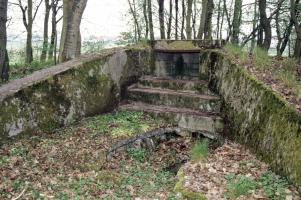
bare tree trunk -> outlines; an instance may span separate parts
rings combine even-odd
[[[223,7],[224,9],[223,10],[226,16],[226,18],[228,25],[227,37],[226,41],[228,42],[230,38],[232,35],[232,26],[231,22],[230,17],[227,6],[227,1],[225,0],[223,0],[224,4],[223,2]],[[232,3],[231,4],[232,6]]]
[[[168,26],[167,35],[167,39],[171,39],[171,30],[172,24],[173,10],[173,0],[170,0],[169,11],[169,15]]]
[[[154,41],[154,30],[153,25],[152,10],[152,0],[148,0],[148,12],[149,24],[150,36],[150,40],[153,41]]]
[[[42,61],[40,62],[44,62],[46,59],[47,52],[48,48],[48,29],[49,17],[51,8],[51,4],[49,4],[49,0],[45,0],[45,10],[44,25],[43,42],[43,46],[40,60]]]
[[[272,38],[272,34],[270,21],[267,17],[266,12],[266,0],[260,0],[259,3],[260,22],[260,24],[261,28],[262,26],[262,30],[264,34],[264,36],[263,41],[260,43],[259,44],[260,47],[268,51],[270,47]],[[261,34],[263,35],[262,32]]]
[[[48,59],[51,60],[54,58],[55,64],[56,62],[56,49],[57,31],[57,23],[63,18],[57,19],[57,15],[59,10],[62,9],[62,6],[59,6],[59,4],[60,0],[52,0],[51,7],[52,12],[51,27],[52,27],[50,41],[50,45],[48,55]]]
[[[199,29],[197,38],[199,39],[203,39],[205,28],[206,21],[208,8],[208,0],[202,0],[202,11],[201,16]]]
[[[192,17],[192,23],[193,37],[195,39],[197,38],[196,23],[197,13],[197,9],[196,0],[193,0],[193,8],[194,6],[193,12],[194,10]]]
[[[179,9],[178,4],[178,0],[175,0],[175,13],[176,11],[175,15],[176,13],[175,24],[175,39],[178,40],[178,13]]]
[[[225,11],[223,8],[222,10],[221,23],[220,28],[219,37],[222,41],[223,37],[223,29],[224,19]]]
[[[23,6],[21,0],[18,0],[18,3],[15,4],[18,5],[22,12],[23,23],[25,28],[27,32],[26,45],[26,52],[25,50],[26,57],[25,62],[26,64],[30,64],[33,60],[32,37],[32,30],[33,22],[36,16],[38,10],[42,2],[42,0],[40,0],[39,4],[36,7],[34,13],[33,10],[33,1],[31,0],[27,0],[27,6]]]
[[[56,7],[54,3],[55,0],[51,0],[53,1],[52,4],[52,10],[51,29],[52,29],[51,32],[50,43],[48,55],[48,59],[51,60],[53,59],[55,41],[57,29],[56,22]]]
[[[296,39],[294,53],[294,57],[298,59],[300,59],[301,57],[301,22],[300,25],[297,17],[300,13],[299,12],[301,11],[297,10],[300,6],[300,0],[290,0],[291,4],[291,18],[294,24],[297,37]]]
[[[79,45],[81,40],[80,29],[80,27],[82,16],[86,6],[87,0],[80,0],[74,1],[64,0],[63,3],[63,24],[60,45],[59,62],[63,62],[74,58],[79,56],[80,54],[80,50],[81,46]]]
[[[218,5],[218,10],[217,23],[217,27],[216,34],[218,41],[220,38],[220,29],[221,23],[220,25],[221,11],[221,0],[219,0]]]
[[[160,29],[160,33],[161,39],[165,39],[165,29],[164,14],[164,0],[158,0],[159,8],[159,17]]]
[[[7,21],[7,7],[8,1],[6,0],[0,0],[0,77],[2,81],[8,81],[9,75],[9,63],[7,51],[6,49],[7,39],[6,23]]]
[[[137,17],[136,4],[135,0],[133,0],[133,2],[132,4],[130,0],[128,0],[128,5],[129,3],[130,10],[132,14],[134,21],[136,32],[138,36],[138,39],[136,36],[136,40],[140,41],[141,37],[141,32],[138,19]]]
[[[253,30],[256,28],[258,16],[257,9],[257,0],[255,0],[254,6],[254,10],[253,23]],[[255,37],[254,37],[251,42],[251,45],[250,52],[248,53],[252,54],[254,50],[256,42],[255,41]]]
[[[205,30],[204,35],[205,33],[205,39],[210,40],[212,39],[212,19],[214,7],[214,1],[212,0],[208,0],[207,11],[207,13],[205,25]]]
[[[287,46],[292,30],[293,24],[292,20],[291,20],[284,34],[282,43],[281,43],[279,51],[279,55],[282,56]]]
[[[181,40],[184,40],[185,38],[184,32],[185,26],[185,19],[186,11],[185,0],[182,0],[182,16],[181,31]]]
[[[242,0],[235,0],[234,12],[232,25],[233,27],[233,31],[231,41],[234,44],[238,44],[239,42],[239,37],[241,21],[242,11]]]
[[[145,38],[148,39],[149,31],[149,25],[147,13],[147,0],[144,0],[143,3],[143,12],[145,23]]]
[[[187,3],[187,8],[186,23],[186,31],[187,39],[190,40],[192,39],[192,29],[191,24],[192,14],[192,10],[193,0],[188,0]]]
[[[32,40],[32,34],[33,16],[32,7],[33,5],[32,0],[28,0],[27,15],[28,22],[27,25],[27,31],[26,48],[26,63],[29,64],[33,61],[33,57]]]

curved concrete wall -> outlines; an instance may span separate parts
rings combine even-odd
[[[143,74],[149,72],[149,65],[151,56],[150,49],[146,48],[141,49],[137,48],[128,48],[122,49],[115,49],[105,50],[99,54],[95,55],[85,55],[77,59],[55,66],[51,68],[42,70],[24,78],[13,81],[0,87],[0,139],[2,140],[6,137],[16,136],[21,133],[29,133],[41,131],[49,132],[84,117],[93,115],[112,110],[118,103],[120,99],[121,88],[123,88]]]

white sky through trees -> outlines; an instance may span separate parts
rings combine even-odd
[[[92,39],[91,38],[92,35],[98,39],[115,39],[123,32],[131,30],[128,24],[130,18],[125,16],[129,8],[127,0],[88,0],[87,6],[82,20],[81,29],[82,36],[84,40]],[[20,10],[17,6],[10,4],[8,14],[11,19],[8,28],[8,47],[18,46],[24,42],[26,37],[25,29],[22,22],[22,14]],[[33,35],[40,37],[33,38],[33,42],[40,42],[43,33],[44,11],[44,1],[40,8],[37,16],[33,26]],[[250,21],[252,17],[252,9],[245,8],[243,11],[243,16],[249,18]],[[254,2],[254,0],[243,0],[243,4],[248,4]],[[166,0],[166,8],[167,10],[170,2]],[[247,32],[250,27],[241,27]],[[60,24],[57,29],[60,35],[61,29]],[[50,20],[49,23],[49,34],[50,36],[51,27]],[[9,0],[9,2],[16,2],[19,0]],[[155,23],[155,28],[159,29],[158,28],[157,23]],[[39,2],[39,0],[32,0],[35,2]],[[214,25],[216,23],[214,18],[213,23]],[[27,0],[23,0],[25,5]],[[156,20],[156,16],[154,16],[154,20]],[[230,3],[232,1],[226,0]],[[226,27],[226,20],[224,24]],[[57,15],[61,17],[61,14]],[[157,6],[156,3],[153,5]],[[51,21],[51,15],[50,18]]]
[[[119,36],[121,32],[128,30],[127,23],[127,19],[125,19],[124,15],[127,11],[128,7],[127,0],[88,0],[87,6],[82,20],[81,28],[82,38],[87,39],[91,36],[96,36],[100,39],[104,38],[109,39],[115,38]],[[8,26],[8,46],[12,47],[17,45],[21,41],[25,41],[26,35],[24,26],[22,22],[22,14],[20,10],[17,6],[9,4],[8,14],[11,19]],[[36,35],[42,36],[43,32],[44,12],[44,1],[40,8],[33,26],[33,34]],[[49,20],[49,35],[51,30],[51,25]],[[9,2],[16,2],[19,0],[9,0]],[[58,31],[60,34],[61,30],[61,26],[59,26]],[[61,14],[57,15],[61,17]],[[24,0],[24,5],[26,3]],[[51,15],[50,18],[51,21]]]

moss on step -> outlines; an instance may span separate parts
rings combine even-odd
[[[178,181],[175,186],[175,192],[179,193],[181,196],[181,198],[191,200],[206,200],[206,198],[202,193],[189,191],[189,190],[184,187],[184,183],[185,179],[183,168],[181,168],[178,173],[177,175],[178,179]]]

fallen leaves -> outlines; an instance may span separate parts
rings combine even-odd
[[[188,163],[183,167],[184,175],[184,187],[190,191],[203,193],[207,198],[209,200],[227,199],[225,195],[227,191],[228,178],[230,175],[230,179],[241,176],[251,180],[256,180],[269,170],[268,165],[256,159],[256,157],[240,145],[235,144],[231,142],[226,142],[223,146],[219,147],[210,154],[206,161],[202,161],[197,163]],[[251,191],[251,194],[246,196],[242,196],[236,199],[268,199],[263,190],[262,189]],[[287,195],[287,198],[291,198],[295,200],[299,200],[300,198],[295,188],[292,188],[286,192],[293,195]]]

